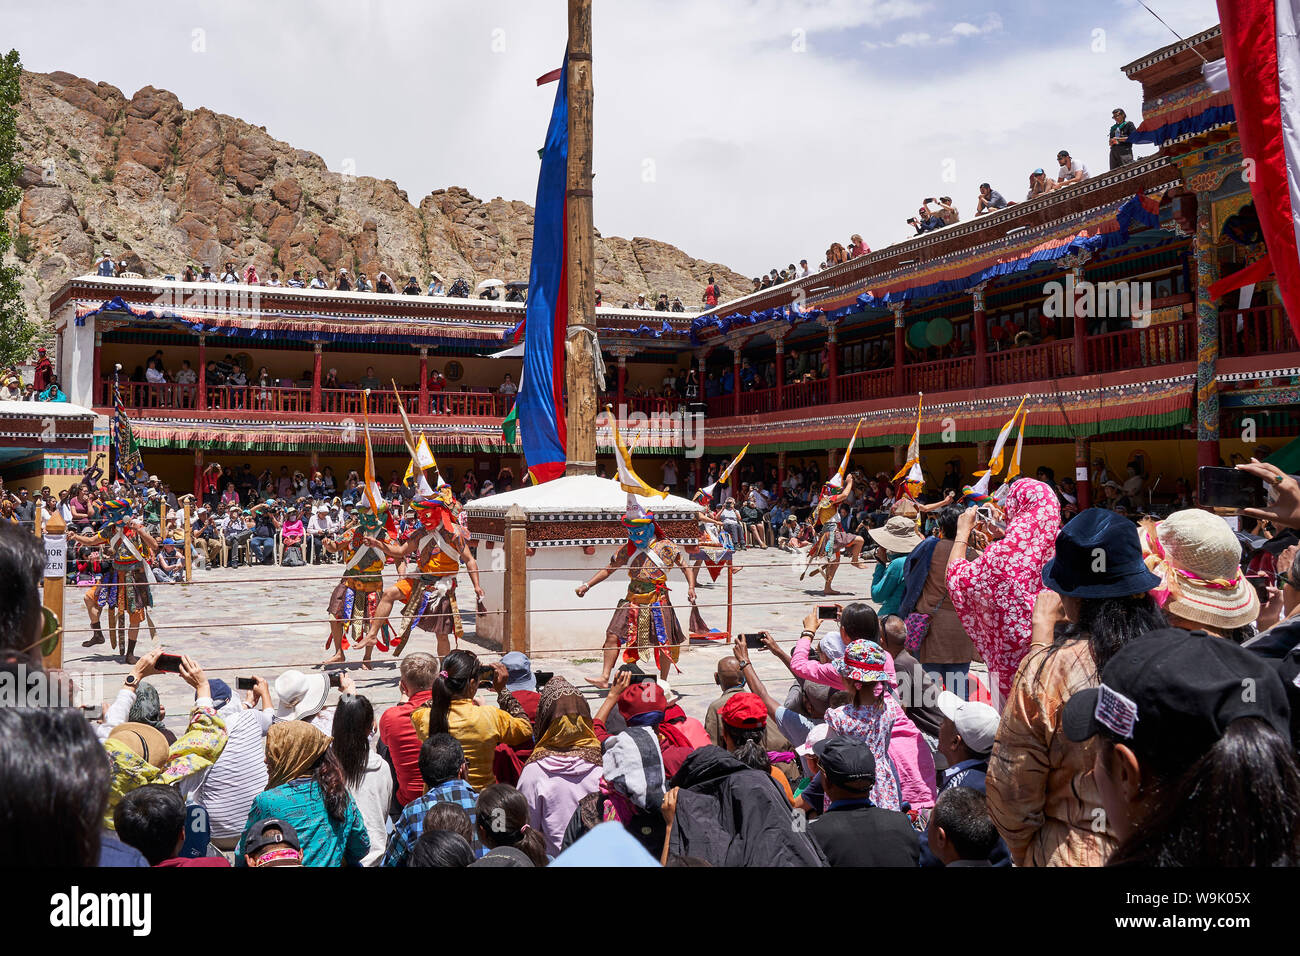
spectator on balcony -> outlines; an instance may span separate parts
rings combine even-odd
[[[259,409],[266,409],[270,407],[272,394],[268,389],[274,384],[267,367],[261,366],[253,382],[258,389],[256,395]]]
[[[260,281],[259,276],[254,265],[250,264],[246,269],[244,279],[244,284],[249,285],[259,285]]]
[[[335,290],[347,292],[352,291],[352,285],[347,268],[340,268],[338,271]]]
[[[329,368],[322,384],[322,389],[338,389],[340,385],[338,378],[338,373],[336,368]]]
[[[989,183],[985,182],[979,186],[980,194],[977,201],[976,216],[981,215],[997,209],[1001,209],[1009,205],[1006,199],[997,191],[993,189]]]
[[[191,264],[187,264],[181,275],[181,281],[183,282],[192,283],[198,281],[198,273]]]
[[[372,291],[372,287],[365,273],[363,272],[359,272],[357,278],[355,289],[358,292],[368,292]]]
[[[654,308],[655,311],[664,312],[670,311],[670,304],[666,292],[661,292],[658,296]]]
[[[1121,108],[1117,108],[1112,111],[1113,123],[1109,130],[1108,139],[1110,149],[1109,162],[1109,168],[1113,170],[1134,161],[1133,148],[1131,137],[1137,130],[1133,123],[1127,120],[1125,111]]]
[[[227,261],[224,265],[224,269],[219,281],[228,284],[238,284],[240,280],[233,261]]]
[[[302,270],[294,270],[290,279],[287,284],[288,287],[293,288],[305,288],[302,276]]]
[[[359,388],[364,389],[376,390],[381,387],[380,383],[375,373],[374,367],[368,365],[364,374],[359,383]]]
[[[377,276],[375,292],[380,293],[392,294],[396,292],[391,280],[386,273],[381,271]]]
[[[403,289],[402,294],[420,296],[420,287],[415,275],[409,276]]]
[[[324,290],[328,289],[328,285],[325,280],[323,270],[317,269],[309,285],[310,289]]]
[[[212,271],[212,266],[208,263],[204,263],[198,275],[195,280],[197,282],[217,282],[217,277]]]
[[[1135,463],[1129,463],[1126,467],[1126,477],[1121,487],[1124,496],[1128,498],[1133,505],[1137,503],[1145,485],[1145,480]]]
[[[752,287],[751,291],[759,291],[762,287],[762,280],[756,277],[752,281]]]
[[[636,310],[649,311],[652,307],[646,300],[646,293],[639,293],[636,300],[631,307]]]
[[[441,276],[435,272],[432,275],[426,294],[429,296],[441,296],[445,295],[445,285]]]
[[[97,262],[96,275],[102,277],[114,277],[116,274],[115,266],[111,254],[106,250]]]
[[[193,407],[195,391],[198,379],[196,371],[192,368],[188,360],[182,360],[182,366],[176,374],[175,380],[177,384],[184,387],[179,389],[182,407]]]
[[[1038,196],[1046,194],[1060,188],[1057,183],[1047,177],[1043,168],[1037,168],[1029,175],[1029,188],[1026,196],[1026,200],[1031,200]]]
[[[1059,168],[1057,180],[1058,184],[1062,186],[1084,181],[1090,176],[1086,167],[1082,162],[1072,159],[1068,151],[1063,149],[1057,153]]]
[[[517,393],[517,387],[513,381],[510,373],[505,373],[501,384],[497,390],[500,395],[513,396]]]
[[[716,284],[714,277],[710,275],[701,299],[707,307],[712,308],[718,304],[720,297],[719,290]]]
[[[870,247],[866,245],[862,238],[859,234],[853,234],[850,241],[848,258],[852,259],[867,255],[871,252]]]
[[[268,287],[282,287],[283,284],[280,279],[278,271],[272,269],[268,281],[264,284]]]

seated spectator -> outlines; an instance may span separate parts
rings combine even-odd
[[[495,677],[493,687],[497,692],[497,706],[479,705],[474,699],[478,689],[479,660],[473,653],[458,648],[447,655],[432,686],[429,703],[412,712],[411,719],[421,740],[438,733],[451,733],[464,749],[470,767],[466,779],[478,792],[495,782],[493,763],[496,746],[502,742],[515,748],[532,740],[532,726],[519,703],[505,686],[509,673],[501,663],[492,665]]]
[[[666,847],[668,854],[697,858],[712,866],[822,866],[823,856],[808,831],[791,825],[791,809],[783,791],[768,772],[752,769],[719,747],[707,746],[692,752],[671,780],[673,790],[662,799],[673,821]],[[651,852],[663,854],[661,849],[651,848]]]
[[[489,850],[473,866],[545,866],[548,861],[545,841],[540,832],[530,826],[529,805],[521,793],[513,787],[503,784],[495,784],[486,788],[479,797],[476,807],[476,828],[481,843]]]
[[[134,790],[123,797],[114,811],[115,832],[122,842],[140,851],[151,866],[207,866],[228,867],[229,863],[222,857],[181,858],[179,854],[186,840],[186,801],[175,788],[158,784],[149,784]]]
[[[468,817],[470,824],[474,824],[478,794],[466,781],[468,766],[463,749],[454,737],[446,733],[437,733],[424,740],[419,751],[419,772],[425,792],[407,803],[391,832],[382,865],[386,867],[405,866],[412,850],[424,831],[432,808],[443,803],[450,803],[460,807]],[[473,836],[474,853],[480,857],[487,851]]]
[[[409,276],[402,290],[402,294],[411,295],[420,295],[420,287],[416,277],[412,275],[413,276]]]
[[[822,776],[828,802],[825,811],[808,825],[808,832],[831,866],[884,866],[915,867],[920,856],[916,832],[905,814],[876,806],[871,799],[877,764],[869,745],[849,737],[835,736],[818,742],[813,748]]]
[[[1007,200],[1000,193],[993,189],[989,183],[985,182],[981,184],[979,188],[980,192],[977,203],[976,215],[981,215],[997,209],[1005,208],[1008,204]]]
[[[1079,691],[1064,704],[1063,735],[1077,745],[1089,742],[1096,755],[1093,766],[1108,829],[1119,842],[1107,865],[1196,867],[1295,866],[1300,860],[1300,775],[1290,737],[1289,708],[1286,691],[1270,663],[1226,640],[1176,629],[1154,631],[1120,649],[1101,670],[1099,685]]]
[[[279,287],[283,286],[279,272],[275,270],[271,270],[268,281],[264,284],[269,287]]]
[[[342,769],[326,735],[310,724],[298,719],[274,723],[266,737],[267,790],[255,798],[251,806],[244,834],[235,850],[236,867],[248,865],[243,844],[258,822],[271,818],[287,821],[299,836],[304,866],[359,866],[369,850],[369,837],[363,820],[347,788]]]
[[[983,791],[964,786],[953,786],[941,793],[932,812],[926,833],[928,846],[933,854],[944,866],[965,867],[980,867],[991,866],[989,858],[996,850],[1000,837],[989,816]]]
[[[1102,865],[1115,847],[1110,828],[1100,830],[1092,824],[1101,799],[1090,770],[1096,753],[1093,745],[1061,746],[1063,708],[1070,697],[1096,685],[1098,675],[1121,648],[1163,625],[1163,618],[1148,591],[1160,583],[1143,562],[1136,529],[1130,522],[1102,509],[1088,509],[1062,528],[1055,540],[1055,553],[1039,575],[1048,589],[1037,595],[1033,609],[1032,650],[1020,663],[1002,716],[986,778],[990,812],[1017,866]],[[1104,563],[1094,560],[1098,552],[1106,556]]]
[[[747,682],[753,681],[752,670],[747,675],[748,661],[747,651],[742,655],[738,649],[734,655],[720,658],[715,668],[714,682],[723,692],[709,704],[704,720],[704,726],[711,742],[719,746],[725,746],[719,712],[732,696],[745,691]],[[783,751],[788,749],[789,743],[776,720],[772,719],[766,723],[764,746],[767,751]],[[737,648],[744,645],[738,642]]]
[[[475,857],[472,846],[461,835],[448,831],[437,830],[421,833],[407,859],[406,866],[413,867],[458,868],[468,867],[473,864]]]
[[[1157,586],[1165,617],[1170,626],[1205,631],[1239,644],[1255,636],[1253,625],[1260,612],[1259,596],[1241,569],[1241,546],[1233,530],[1222,517],[1200,509],[1177,511],[1161,522],[1144,522],[1140,535],[1146,563],[1162,580]]]
[[[553,856],[559,853],[565,831],[581,799],[598,788],[602,767],[601,746],[595,735],[590,709],[584,697],[564,678],[555,675],[541,691],[535,724],[537,740],[518,780],[518,789],[524,796],[530,809],[530,826],[544,837],[547,852]]]
[[[255,266],[250,264],[245,271],[244,284],[249,285],[257,285],[261,283]]]
[[[332,748],[338,760],[347,789],[361,815],[370,840],[370,848],[362,861],[362,866],[377,866],[384,857],[387,843],[386,825],[394,788],[392,769],[371,747],[370,739],[376,730],[373,706],[367,697],[356,694],[351,678],[345,674],[340,685],[341,694],[332,725]]]
[[[848,249],[848,258],[851,259],[866,255],[871,252],[870,247],[866,245],[862,238],[859,234],[853,234]],[[794,270],[792,266],[790,270],[793,274]],[[806,273],[806,259],[805,262],[805,275]]]
[[[154,571],[157,580],[166,583],[175,583],[184,580],[184,556],[177,548],[175,539],[168,537],[162,541],[160,549],[155,558]]]
[[[245,837],[245,855],[247,866],[256,868],[269,867],[299,867],[303,865],[300,841],[294,828],[286,821],[275,819],[267,819],[256,823]]]
[[[1063,149],[1058,152],[1057,156],[1059,167],[1057,182],[1059,186],[1063,186],[1083,181],[1088,178],[1089,174],[1084,164],[1071,158],[1069,152]]]
[[[4,793],[4,813],[0,815],[0,854],[8,867],[86,867],[101,864],[101,828],[109,800],[110,769],[94,731],[82,712],[73,708],[24,708],[0,706],[0,780]],[[16,640],[30,635],[26,629],[0,632],[0,647],[5,648],[2,667],[8,671],[19,663]],[[21,607],[39,603],[35,586],[27,589]],[[8,591],[11,581],[26,581],[26,575],[0,578],[0,590]],[[35,541],[29,531],[21,536],[27,541]],[[0,542],[10,536],[0,530]],[[105,843],[116,843],[105,835]]]
[[[287,509],[285,519],[280,528],[282,544],[282,565],[288,567],[300,567],[306,564],[303,553],[303,548],[305,536],[305,529],[298,509],[292,507]]]
[[[1026,200],[1031,200],[1040,195],[1052,192],[1060,188],[1056,182],[1047,177],[1043,168],[1037,168],[1029,176],[1029,189],[1026,196]]]
[[[309,284],[309,288],[313,289],[324,290],[328,289],[328,285],[325,279],[323,270],[316,270],[315,274]]]

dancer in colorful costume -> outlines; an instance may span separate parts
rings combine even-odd
[[[728,479],[748,450],[748,443],[727,466],[715,481],[697,491],[692,500],[704,508],[697,517],[699,536],[696,542],[686,544],[686,557],[692,564],[692,569],[698,577],[700,565],[706,565],[712,581],[717,580],[723,566],[732,562],[734,555],[734,543],[729,544],[720,534],[723,524],[713,513],[713,503],[715,498],[726,485]]]
[[[864,568],[860,556],[864,543],[863,537],[846,532],[840,525],[841,518],[838,507],[851,496],[853,481],[852,476],[846,476],[849,461],[861,424],[859,420],[838,470],[823,486],[812,511],[813,523],[820,526],[819,538],[809,554],[801,580],[809,573],[824,575],[825,581],[823,594],[828,596],[846,593],[836,591],[831,587],[842,554],[847,553],[854,568]],[[823,562],[819,567],[811,568],[814,559]]]
[[[142,520],[134,516],[133,506],[127,499],[119,498],[105,501],[101,515],[101,529],[94,536],[68,532],[68,539],[75,543],[103,549],[111,564],[99,582],[87,591],[84,599],[90,618],[92,637],[83,643],[83,648],[105,643],[100,623],[101,611],[109,607],[113,651],[119,650],[117,628],[113,622],[119,614],[129,624],[121,638],[124,661],[129,665],[136,664],[135,648],[140,624],[147,620],[152,634],[155,628],[148,612],[153,602],[147,554],[158,551],[158,542],[145,528]]]
[[[660,679],[666,679],[670,668],[679,658],[681,645],[687,639],[671,603],[667,581],[669,571],[676,566],[682,570],[688,585],[688,599],[692,605],[696,602],[695,576],[680,547],[668,538],[654,520],[653,512],[645,510],[636,495],[666,497],[666,493],[650,488],[632,469],[629,454],[622,440],[612,409],[607,409],[615,447],[620,486],[627,492],[627,506],[623,521],[628,537],[627,544],[614,553],[608,565],[575,589],[579,598],[623,567],[628,567],[629,582],[626,597],[619,601],[606,632],[602,675],[590,681],[595,686],[607,688],[621,647],[624,662],[640,661],[642,649],[652,649]]]
[[[388,503],[382,499],[378,500],[378,514],[371,508],[369,501],[363,497],[356,512],[357,522],[344,528],[338,536],[325,538],[322,545],[327,552],[342,552],[346,561],[341,578],[332,593],[328,603],[331,633],[326,647],[333,646],[335,653],[322,664],[341,663],[345,661],[344,651],[348,646],[347,631],[354,628],[354,637],[365,630],[375,618],[377,598],[383,587],[383,572],[388,554],[378,540],[387,533]],[[387,643],[377,640],[374,645],[368,642],[364,645],[363,666],[368,667],[373,647],[377,644],[382,652],[388,649]]]
[[[449,487],[442,485],[434,495],[415,497],[411,506],[422,528],[402,544],[367,539],[367,543],[379,546],[397,562],[414,555],[417,572],[403,576],[385,590],[379,600],[366,640],[367,649],[376,642],[380,626],[385,623],[395,602],[400,598],[405,606],[400,629],[392,643],[394,655],[400,654],[409,638],[413,626],[435,633],[438,657],[443,657],[451,651],[449,636],[454,633],[458,645],[463,633],[455,592],[458,572],[463,563],[474,587],[479,608],[483,609],[484,592],[480,584],[478,566],[468,547],[464,531],[456,516],[456,503]]]

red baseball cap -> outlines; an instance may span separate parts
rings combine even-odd
[[[667,708],[667,701],[663,690],[657,682],[643,681],[630,685],[619,698],[618,707],[621,715],[626,719],[640,714],[654,712],[664,712]]]
[[[767,710],[762,700],[756,693],[741,692],[733,695],[718,709],[718,715],[725,725],[739,729],[753,729],[765,726],[768,717]]]

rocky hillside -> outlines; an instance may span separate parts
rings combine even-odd
[[[15,211],[16,249],[32,319],[46,318],[49,295],[70,277],[91,271],[93,262],[105,249],[145,276],[180,272],[186,264],[255,264],[260,272],[348,268],[372,276],[384,269],[398,282],[414,273],[424,286],[433,270],[450,282],[463,274],[473,285],[484,278],[528,279],[533,215],[530,204],[498,198],[485,202],[459,187],[436,190],[415,205],[394,181],[331,172],[319,156],[273,139],[264,129],[204,108],[186,109],[172,93],[146,86],[129,98],[112,86],[57,72],[23,75],[19,128],[24,196]],[[723,266],[694,259],[671,245],[645,238],[601,237],[596,239],[597,284],[607,305],[631,301],[642,291],[680,295],[689,308],[697,305],[708,275],[713,274],[728,293],[737,294],[750,287],[744,277]]]

